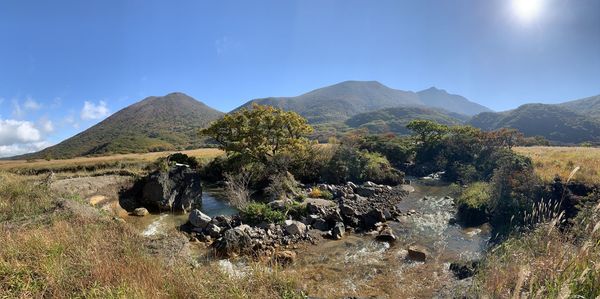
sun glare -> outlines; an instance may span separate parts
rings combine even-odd
[[[512,0],[512,4],[513,10],[519,19],[525,22],[530,22],[538,17],[543,7],[543,0]]]

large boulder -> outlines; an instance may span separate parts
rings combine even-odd
[[[343,238],[345,233],[345,227],[343,223],[341,222],[337,222],[331,231],[331,237],[335,240],[339,240]]]
[[[141,208],[137,208],[133,211],[133,215],[138,216],[145,216],[149,214],[148,210],[146,208],[140,207]]]
[[[301,222],[292,220],[286,220],[285,223],[285,228],[286,232],[290,235],[304,235],[306,232],[307,228],[305,224]]]
[[[188,221],[195,227],[201,228],[202,229],[206,228],[209,223],[210,223],[212,219],[207,215],[201,212],[200,210],[195,209],[189,214],[188,219]]]
[[[213,243],[216,253],[222,256],[232,256],[232,255],[248,253],[248,252],[252,247],[252,240],[249,234],[242,228],[236,227],[237,228],[230,229],[224,232],[222,236]]]
[[[202,202],[202,188],[199,174],[193,170],[187,167],[173,167],[168,171],[157,171],[150,174],[147,178],[142,190],[142,196],[141,200],[145,207],[154,207],[160,210],[185,211],[200,207]]]

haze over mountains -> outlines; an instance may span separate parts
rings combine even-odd
[[[274,97],[252,100],[233,110],[251,107],[253,103],[269,105],[296,112],[305,117],[321,132],[337,133],[364,127],[373,133],[386,133],[407,134],[406,124],[412,119],[430,119],[448,125],[469,124],[485,130],[493,130],[505,127],[516,128],[528,136],[542,136],[556,143],[600,142],[600,96],[557,104],[527,104],[510,111],[493,112],[488,108],[458,95],[450,94],[441,89],[431,88],[418,92],[404,91],[390,88],[376,81],[347,81],[317,89],[295,97]],[[198,129],[204,127],[224,114],[182,93],[172,93],[161,97],[152,96],[121,110],[94,126],[56,145],[35,153],[23,155],[17,158],[67,158],[81,156],[171,150],[181,150],[206,146],[206,140],[197,135]]]

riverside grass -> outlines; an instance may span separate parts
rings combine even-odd
[[[297,287],[296,278],[285,274],[275,269],[271,270],[259,264],[252,264],[249,273],[242,277],[232,276],[220,270],[215,261],[192,265],[187,260],[174,258],[169,261],[162,257],[151,253],[146,246],[147,241],[128,225],[114,221],[94,208],[75,201],[55,198],[46,186],[32,179],[0,172],[0,245],[0,298],[303,298]]]
[[[560,231],[556,225],[565,224],[564,213],[557,210],[560,204],[544,203],[535,206],[534,212],[526,217],[526,222],[530,222],[533,228],[523,233],[513,236],[491,250],[487,255],[475,278],[474,291],[479,297],[506,298],[600,298],[600,194],[593,193],[580,203],[580,212],[571,222]],[[581,168],[577,166],[571,171],[566,179],[566,183],[572,181]]]
[[[575,182],[595,185],[600,183],[600,148],[582,147],[547,147],[537,146],[535,147],[517,147],[513,149],[518,153],[531,158],[536,172],[544,182],[551,182],[557,175],[562,178],[566,178],[574,168],[578,166],[581,168],[571,180]]]

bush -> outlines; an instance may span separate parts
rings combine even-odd
[[[490,194],[490,187],[488,183],[482,182],[478,182],[471,185],[463,191],[457,200],[459,219],[465,224],[469,226],[475,226],[483,224],[489,220],[488,207],[491,195]]]
[[[360,183],[368,181],[372,181],[376,183],[396,185],[402,182],[404,177],[403,173],[393,168],[387,159],[382,154],[359,150],[349,145],[340,145],[335,152],[327,167],[324,170],[324,177],[326,181],[333,183],[343,183],[349,181]]]
[[[292,174],[286,171],[287,172],[281,173],[281,172],[274,174],[269,177],[269,185],[264,189],[265,194],[269,197],[270,201],[284,199],[289,198],[288,195],[294,199],[299,193],[298,186],[297,182]]]
[[[235,207],[239,209],[245,208],[250,202],[250,197],[251,195],[249,185],[251,181],[252,173],[243,169],[241,171],[235,174],[229,173],[225,174],[226,184],[225,193],[230,203]]]
[[[321,198],[322,194],[322,191],[318,188],[312,188],[311,192],[309,192],[308,196],[311,198]]]
[[[531,215],[532,210],[536,203],[542,199],[539,180],[534,173],[533,167],[530,159],[516,154],[506,155],[497,161],[498,168],[494,172],[490,186],[490,199],[488,207],[491,219],[491,223],[495,231],[495,235],[504,236],[511,232],[514,229],[523,225],[526,219],[526,215]]]
[[[254,226],[263,222],[272,223],[279,223],[283,222],[286,218],[283,212],[271,209],[267,204],[262,203],[252,202],[247,205],[241,210],[240,214],[243,221]]]
[[[331,200],[333,199],[333,195],[330,191],[326,190],[322,190],[321,193],[320,198],[326,199],[327,200]]]
[[[402,184],[404,177],[403,173],[393,168],[387,158],[382,155],[378,153],[372,153],[365,151],[360,153],[365,165],[364,169],[361,175],[361,182],[370,181],[381,184],[395,185]]]

